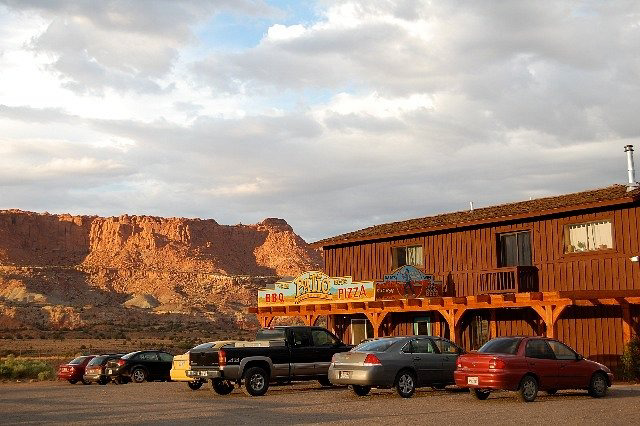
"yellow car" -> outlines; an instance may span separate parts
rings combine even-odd
[[[195,390],[199,389],[204,384],[205,380],[201,379],[194,379],[187,376],[186,371],[190,368],[189,359],[189,354],[192,349],[216,349],[226,344],[232,343],[234,341],[216,341],[204,343],[195,347],[183,354],[174,356],[171,370],[170,371],[170,377],[172,381],[181,381],[186,382],[190,389]]]

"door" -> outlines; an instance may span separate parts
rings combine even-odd
[[[414,319],[414,335],[422,335],[424,336],[431,335],[431,319],[428,317],[418,317]]]
[[[418,386],[424,386],[433,383],[439,383],[442,381],[441,370],[441,363],[431,339],[425,338],[418,338],[410,341],[405,347],[404,352],[408,354],[417,374]]]
[[[310,331],[305,328],[290,328],[291,356],[290,360],[292,375],[295,376],[310,376],[314,375],[315,369],[315,364],[314,360],[315,354],[315,349],[313,345]]]
[[[587,387],[589,383],[592,370],[591,366],[575,352],[567,346],[557,341],[548,341],[549,345],[553,351],[558,364],[558,389],[581,389]]]
[[[463,352],[461,348],[458,347],[448,340],[442,339],[435,339],[434,341],[439,354],[437,355],[440,359],[441,363],[441,368],[442,384],[454,384],[454,372],[457,366],[457,359],[459,354]]]
[[[541,339],[528,339],[525,351],[525,356],[530,370],[540,378],[539,388],[543,390],[550,389],[557,389],[558,363],[551,348],[545,340]]]
[[[312,329],[311,332],[314,350],[315,374],[318,375],[324,375],[328,374],[328,370],[333,356],[340,349],[340,342],[337,338],[327,331],[322,329]]]
[[[155,352],[143,352],[138,354],[136,360],[146,368],[149,375],[151,379],[158,378],[161,373],[160,369],[161,367],[158,356]]]
[[[356,345],[369,338],[373,338],[373,328],[370,322],[366,319],[351,319],[351,335],[352,339],[351,344]]]

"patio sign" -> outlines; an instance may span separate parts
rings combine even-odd
[[[376,282],[376,300],[400,299],[413,298],[436,297],[442,295],[442,282],[435,281],[434,275],[426,274],[414,267],[409,265],[405,265],[394,270],[391,274],[385,275],[383,280]]]
[[[343,277],[331,277],[319,271],[309,271],[289,281],[279,281],[273,284],[273,288],[259,289],[258,294],[258,307],[329,303],[363,301],[373,301],[375,296],[375,287],[372,281],[353,282],[351,276]]]

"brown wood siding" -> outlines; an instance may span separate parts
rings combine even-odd
[[[611,290],[640,288],[640,265],[630,262],[629,257],[640,254],[640,242],[638,232],[640,228],[640,207],[618,207],[583,213],[547,218],[532,219],[520,222],[431,233],[415,237],[365,243],[356,243],[325,248],[325,272],[332,276],[352,276],[354,280],[379,280],[391,271],[391,251],[393,246],[421,244],[424,248],[424,270],[451,284],[455,295],[462,296],[478,294],[479,272],[498,267],[497,237],[501,233],[526,230],[531,231],[532,260],[538,271],[539,291],[578,290]],[[614,250],[584,253],[564,253],[564,229],[567,224],[594,221],[605,219],[612,220]]]

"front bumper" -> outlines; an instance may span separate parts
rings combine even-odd
[[[329,380],[332,384],[339,385],[356,385],[378,387],[388,387],[392,386],[392,379],[390,380],[383,366],[379,365],[363,366],[365,365],[333,364],[329,367],[328,376]]]
[[[505,371],[485,372],[463,371],[457,369],[454,373],[455,382],[458,387],[465,388],[491,389],[500,390],[517,390],[522,374],[518,373],[513,373]]]

